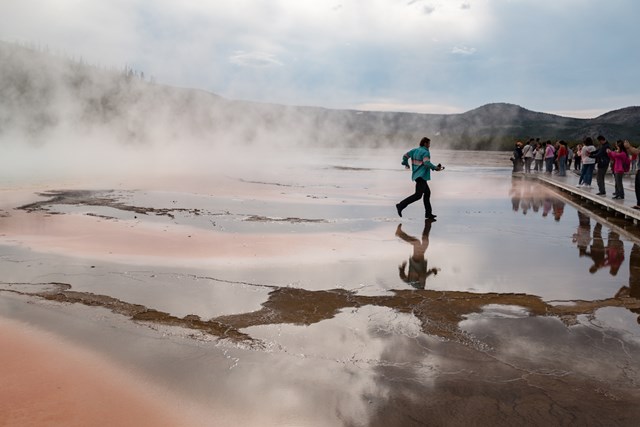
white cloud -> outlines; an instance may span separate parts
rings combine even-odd
[[[285,64],[276,59],[274,55],[262,52],[247,52],[237,51],[229,58],[229,62],[233,64],[242,66],[260,68],[274,66],[281,66]]]
[[[638,56],[626,54],[637,50],[637,40],[630,35],[634,17],[640,13],[640,1],[621,0],[616,8],[601,8],[596,0],[336,0],[332,2],[289,0],[236,0],[232,2],[192,0],[58,0],[49,3],[38,0],[0,0],[0,40],[19,40],[44,45],[91,63],[117,68],[128,64],[156,78],[159,83],[200,88],[225,95],[264,101],[342,107],[383,98],[405,99],[399,105],[411,103],[417,96],[441,104],[450,102],[470,109],[487,102],[505,100],[528,107],[535,105],[544,110],[570,110],[583,103],[585,108],[618,107],[637,104],[639,89],[637,83]],[[583,22],[599,22],[597,32]],[[546,23],[544,31],[534,31],[542,21]]]
[[[453,48],[451,53],[455,54],[464,55],[472,55],[476,53],[477,49],[472,47],[462,46],[456,46]]]

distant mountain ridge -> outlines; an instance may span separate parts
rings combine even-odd
[[[12,44],[0,42],[0,136],[20,136],[44,144],[55,132],[64,132],[92,134],[96,132],[127,144],[140,144],[160,138],[178,143],[186,139],[196,139],[208,144],[243,142],[276,142],[328,146],[381,146],[414,143],[425,134],[452,148],[471,149],[510,149],[516,140],[537,137],[543,139],[578,141],[587,136],[605,135],[609,140],[628,139],[637,143],[640,139],[640,107],[634,106],[611,111],[593,119],[579,119],[532,111],[517,105],[505,103],[491,103],[460,114],[432,114],[339,110],[316,107],[290,106],[231,100],[200,90],[178,88],[149,82],[133,70],[111,71]]]

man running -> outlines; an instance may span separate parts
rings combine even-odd
[[[430,138],[424,137],[420,142],[419,147],[413,149],[403,155],[402,164],[406,169],[410,169],[408,162],[411,158],[412,176],[412,180],[415,181],[415,193],[400,202],[396,206],[398,214],[402,218],[402,211],[410,204],[422,198],[425,210],[425,219],[435,221],[437,216],[432,214],[432,207],[430,201],[431,192],[427,182],[430,180],[430,174],[431,170],[439,171],[445,169],[441,164],[435,165],[431,162],[429,149],[430,145]]]

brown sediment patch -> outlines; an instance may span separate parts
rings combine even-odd
[[[0,318],[0,346],[4,349],[0,353],[0,425],[8,427],[53,426],[84,426],[99,425],[122,426],[167,426],[204,425],[202,414],[197,415],[180,402],[179,398],[138,377],[98,355],[63,341],[59,338],[14,321]]]
[[[146,215],[151,214],[167,216],[171,218],[175,218],[174,213],[179,212],[183,212],[190,213],[197,216],[203,212],[199,209],[171,208],[153,208],[129,205],[118,201],[114,194],[113,190],[102,191],[88,190],[56,190],[38,193],[38,195],[44,197],[49,197],[49,199],[23,205],[17,208],[29,212],[44,211],[48,211],[51,206],[58,205],[74,205],[104,207],[108,207],[124,211],[132,212]]]
[[[264,216],[256,215],[252,215],[244,219],[244,221],[255,222],[276,222],[299,223],[326,223],[329,221],[322,219],[308,219],[292,217],[282,218],[273,218]]]
[[[36,284],[40,286],[49,285],[54,288],[32,293],[23,291],[11,290],[12,292],[25,295],[34,295],[47,300],[62,303],[73,303],[105,308],[117,314],[126,316],[135,321],[150,322],[161,325],[174,326],[204,332],[216,337],[230,339],[234,341],[245,341],[250,342],[254,340],[248,335],[240,332],[235,328],[215,320],[204,321],[195,315],[190,315],[180,318],[167,313],[148,308],[142,305],[129,303],[109,296],[71,290],[71,285],[63,283],[51,283],[47,284]]]
[[[117,220],[117,218],[115,217],[103,215],[101,215],[93,213],[86,213],[85,215],[103,219],[110,220]]]
[[[411,290],[395,290],[391,296],[361,296],[347,290],[312,291],[296,288],[277,288],[271,292],[262,309],[251,313],[223,316],[215,318],[219,322],[230,325],[238,329],[261,325],[284,323],[307,325],[332,318],[342,309],[370,305],[390,308],[400,312],[413,315],[419,319],[424,333],[465,343],[469,340],[457,325],[469,314],[480,312],[486,305],[514,305],[526,308],[531,315],[542,316],[555,316],[568,325],[576,324],[576,315],[594,313],[597,309],[605,307],[621,307],[633,310],[640,309],[640,300],[632,298],[613,298],[597,301],[579,301],[567,302],[567,305],[550,305],[537,296],[524,294],[505,294],[493,293],[479,294],[455,291]]]
[[[275,287],[269,294],[268,300],[263,303],[261,309],[253,312],[221,316],[206,321],[192,314],[181,318],[140,305],[128,303],[105,295],[71,291],[71,285],[59,283],[33,284],[47,289],[30,292],[9,287],[8,291],[42,298],[63,303],[76,303],[92,306],[99,306],[129,317],[133,320],[180,327],[206,333],[216,337],[259,344],[249,335],[239,331],[254,326],[278,324],[308,325],[332,318],[341,310],[369,305],[388,308],[415,316],[420,322],[424,333],[466,344],[470,343],[469,337],[459,329],[459,323],[470,314],[481,312],[484,307],[490,305],[517,306],[522,307],[532,316],[555,316],[569,326],[576,324],[578,315],[591,314],[602,307],[621,307],[637,312],[640,308],[640,300],[626,297],[592,301],[568,301],[563,305],[551,305],[535,295],[490,293],[481,294],[455,291],[411,290],[394,290],[391,295],[379,296],[364,296],[342,289],[315,291],[296,288]]]

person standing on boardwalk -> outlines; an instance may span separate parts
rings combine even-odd
[[[579,143],[575,149],[574,164],[574,170],[579,171],[581,170],[582,160],[582,152],[583,144]]]
[[[524,168],[525,173],[531,173],[531,166],[533,162],[534,158],[534,141],[532,137],[528,142],[523,148],[524,165],[525,169]]]
[[[566,176],[566,170],[568,151],[566,143],[564,140],[558,142],[557,156],[558,166],[558,176]]]
[[[514,148],[513,153],[512,161],[513,163],[513,172],[521,172],[523,169],[523,150],[522,143],[521,141],[517,141]]]
[[[429,149],[430,145],[430,138],[424,137],[420,142],[419,147],[413,149],[403,155],[402,162],[406,169],[410,168],[408,161],[411,160],[412,176],[412,180],[415,181],[415,192],[396,205],[398,215],[402,218],[402,211],[410,204],[422,198],[425,210],[425,219],[435,221],[436,215],[433,215],[430,199],[431,192],[428,184],[431,174],[431,170],[438,171],[445,169],[441,164],[435,165],[431,162],[431,158]]]
[[[555,150],[550,140],[546,141],[545,153],[544,157],[545,161],[546,173],[551,174],[553,170],[553,166],[555,158]]]
[[[600,135],[596,138],[600,144],[600,147],[591,155],[595,158],[597,166],[597,170],[596,179],[598,187],[598,191],[597,195],[601,195],[602,196],[606,195],[605,178],[607,171],[609,167],[610,161],[607,151],[611,149],[610,145],[604,136]]]
[[[635,185],[636,205],[632,208],[640,210],[640,168],[636,171],[635,180]],[[632,146],[626,139],[624,142],[624,146],[627,150],[629,154],[634,155],[640,154],[640,149]]]
[[[624,199],[624,193],[623,178],[625,173],[629,171],[630,167],[630,161],[629,156],[622,140],[618,140],[616,146],[616,151],[607,150],[608,155],[613,162],[613,169],[615,184],[615,190],[613,199]]]
[[[534,155],[534,172],[543,172],[543,165],[544,159],[545,149],[540,142],[536,142],[535,144]]]
[[[577,186],[580,187],[585,187],[590,189],[592,180],[593,170],[595,166],[595,158],[591,157],[591,154],[596,151],[591,137],[586,137],[584,141],[584,145],[582,149],[582,166],[580,178],[579,182]]]

